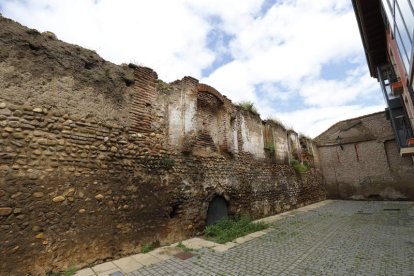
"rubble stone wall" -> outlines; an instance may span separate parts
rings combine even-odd
[[[321,175],[315,168],[304,174],[297,174],[288,164],[287,132],[275,126],[266,126],[258,115],[242,110],[214,89],[189,76],[169,84],[159,81],[156,73],[149,68],[134,66],[118,66],[102,60],[90,51],[64,43],[44,34],[37,33],[0,16],[0,49],[8,49],[0,58],[0,134],[0,275],[43,275],[49,271],[59,271],[71,266],[79,267],[138,252],[142,245],[152,242],[163,245],[201,234],[205,226],[207,210],[211,199],[217,195],[225,198],[229,205],[230,215],[246,215],[257,219],[325,199]],[[270,133],[277,149],[269,155],[264,148],[264,135],[266,131]],[[39,67],[19,67],[17,56],[26,60],[43,59]],[[59,87],[42,80],[47,72],[54,84],[63,78],[72,78],[72,83],[61,82]],[[99,81],[88,82],[82,74],[91,74],[92,69],[99,77]],[[100,85],[106,90],[103,97],[98,96],[98,102],[88,105],[99,92]],[[61,91],[69,99],[67,107],[59,98]],[[47,97],[36,98],[38,91],[47,91]],[[28,79],[23,83],[15,78],[23,75]],[[111,114],[105,113],[105,106],[111,106]],[[82,108],[74,111],[77,102]],[[116,111],[117,107],[122,112],[115,117]],[[67,66],[66,71],[58,66]]]

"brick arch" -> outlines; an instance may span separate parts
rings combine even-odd
[[[198,93],[203,93],[201,92],[208,93],[214,96],[222,102],[223,105],[226,101],[228,101],[226,97],[224,96],[214,88],[208,85],[199,83],[197,89],[198,89]]]

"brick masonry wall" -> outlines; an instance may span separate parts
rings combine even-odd
[[[131,130],[138,132],[148,132],[152,130],[152,126],[151,125],[154,120],[152,112],[152,108],[155,103],[155,96],[156,84],[155,80],[158,78],[156,73],[152,69],[143,67],[139,67],[134,70],[134,76],[135,82],[133,88],[140,93],[134,93],[131,100],[130,105],[130,126]]]
[[[223,136],[220,130],[222,122],[221,122],[219,114],[220,110],[222,107],[223,103],[214,96],[208,93],[200,92],[197,99],[197,130],[198,128],[196,147],[206,148],[210,148],[214,151],[218,151],[216,145],[219,144],[219,137]]]
[[[408,157],[400,157],[392,132],[390,122],[386,120],[385,113],[381,112],[339,123],[317,138],[319,148],[319,159],[325,180],[328,198],[355,199],[365,199],[414,200],[414,189],[412,183],[414,175],[414,167],[412,159]],[[343,144],[339,145],[334,141],[338,136],[343,137]]]

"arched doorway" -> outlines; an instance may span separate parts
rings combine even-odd
[[[229,217],[228,216],[228,206],[227,202],[223,197],[219,196],[215,196],[211,201],[208,208],[207,215],[206,224],[207,226],[211,225],[215,223],[221,219]]]

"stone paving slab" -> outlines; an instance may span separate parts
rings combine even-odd
[[[166,247],[161,247],[154,250],[148,253],[148,254],[157,258],[161,260],[166,260],[171,258],[176,254],[183,252],[183,250],[175,246],[164,246]]]
[[[104,263],[97,265],[91,268],[97,274],[119,268],[112,262],[107,262],[105,263]]]
[[[182,244],[191,249],[195,249],[208,248],[213,247],[217,245],[217,243],[200,238],[192,238],[184,241],[182,241]]]
[[[224,252],[234,247],[239,244],[232,242],[228,242],[224,244],[220,244],[214,247],[212,247],[213,250],[219,252]]]
[[[91,268],[85,268],[87,269],[83,269],[76,272],[75,276],[95,276],[96,274],[94,272]]]
[[[127,273],[128,273],[135,270],[140,268],[145,265],[138,262],[137,260],[130,256],[131,257],[127,257],[123,258],[113,261],[113,262],[117,267],[121,269],[122,272]]]
[[[96,274],[99,276],[122,276],[123,273],[122,272],[121,273],[119,268],[116,268],[103,272]]]
[[[131,256],[133,258],[139,263],[144,266],[147,266],[161,261],[161,260],[154,256],[149,254],[138,254]]]

